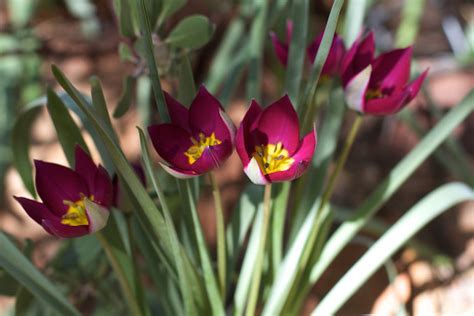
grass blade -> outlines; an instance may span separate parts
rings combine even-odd
[[[443,185],[426,196],[416,204],[381,237],[351,268],[338,282],[324,298],[313,312],[316,315],[330,315],[335,314],[338,310],[367,279],[372,275],[400,248],[421,229],[433,219],[453,206],[463,201],[474,200],[474,191],[466,185],[461,183],[451,183]]]
[[[340,226],[327,242],[316,265],[312,269],[308,282],[311,284],[315,283],[333,260],[347,244],[368,221],[399,188],[408,178],[433,152],[450,134],[474,109],[474,90],[472,90],[459,105],[453,108],[422,140],[404,159],[397,164],[385,179],[361,206],[356,210],[352,219]]]
[[[61,293],[61,291],[57,288],[42,274],[30,262],[11,242],[1,231],[0,233],[0,266],[12,276],[35,296],[52,309],[56,311],[60,315],[75,315],[79,316],[80,314],[67,300]]]

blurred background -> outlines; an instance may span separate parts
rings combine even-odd
[[[109,108],[112,113],[120,102],[131,103],[131,108],[123,117],[114,121],[124,150],[131,161],[139,161],[140,147],[135,125],[147,125],[153,115],[149,110],[147,82],[139,82],[143,74],[143,63],[126,48],[133,46],[133,39],[123,36],[117,22],[113,2],[108,0],[0,0],[0,228],[20,241],[28,239],[36,240],[32,260],[47,273],[51,273],[51,260],[62,247],[58,241],[47,234],[22,211],[11,195],[29,195],[12,165],[12,128],[17,117],[32,102],[44,95],[48,86],[57,88],[50,72],[50,65],[55,63],[82,92],[89,93],[89,77],[95,75],[101,80]],[[474,85],[474,5],[471,1],[449,0],[383,0],[369,2],[365,26],[375,31],[378,49],[384,51],[403,44],[404,32],[413,32],[413,25],[418,26],[414,49],[417,69],[431,68],[423,90],[402,115],[392,117],[366,119],[337,187],[334,202],[343,207],[352,208],[360,204],[388,172],[436,122],[438,118],[461,100]],[[461,204],[434,221],[417,236],[413,243],[395,256],[387,272],[381,269],[344,307],[341,313],[395,313],[402,306],[412,315],[474,315],[474,202]],[[306,313],[312,310],[317,301],[367,248],[380,230],[392,223],[419,199],[441,184],[454,180],[461,180],[474,185],[474,114],[456,130],[449,144],[425,163],[379,213],[377,226],[357,238],[339,257],[314,289],[305,309]],[[191,58],[196,83],[208,82],[213,85],[210,73],[217,52],[229,35],[229,25],[238,18],[246,31],[251,23],[251,16],[245,13],[245,3],[252,1],[191,0],[162,27],[170,29],[185,16],[198,13],[207,16],[216,26],[214,34],[208,45],[192,53]],[[67,164],[46,109],[41,109],[31,126],[30,154],[32,158]],[[281,95],[284,70],[275,57],[268,37],[266,37],[261,93],[266,105]],[[226,208],[229,215],[246,181],[235,153],[217,174]],[[231,117],[237,125],[245,112],[248,100],[245,94],[245,70],[236,75],[235,89],[221,93]],[[157,60],[161,71],[164,90],[174,93],[177,84],[169,68],[170,52],[163,49],[158,35],[155,39]],[[209,245],[215,245],[214,216],[210,192],[207,188],[200,201],[200,210]],[[322,31],[332,4],[331,0],[318,0],[311,3],[311,37]],[[94,281],[87,278],[84,271],[84,282],[76,291],[76,302],[87,304],[94,296]],[[15,303],[10,293],[0,285],[0,316]],[[275,20],[273,29],[283,35],[286,16],[284,10]],[[339,140],[344,140],[352,118],[348,114]],[[406,20],[414,22],[401,27]],[[129,84],[128,76],[135,84]]]

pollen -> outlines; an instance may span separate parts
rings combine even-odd
[[[69,207],[68,208],[67,212],[62,216],[61,223],[62,224],[70,226],[81,226],[89,224],[88,218],[86,212],[84,200],[88,198],[85,195],[81,194],[81,199],[74,202],[66,200],[62,202]],[[94,200],[94,196],[90,196],[88,199],[92,201]]]
[[[281,141],[276,144],[269,144],[265,145],[255,146],[255,151],[253,155],[257,162],[261,170],[264,175],[287,170],[291,167],[294,162],[294,159],[290,157],[288,151],[283,147]]]
[[[384,96],[384,93],[380,90],[382,89],[368,89],[366,92],[365,96],[366,100],[368,100],[376,98],[380,98]]]
[[[219,139],[216,138],[215,133],[213,133],[209,136],[207,136],[203,133],[199,133],[199,140],[197,140],[193,137],[191,137],[191,141],[193,145],[189,147],[187,151],[183,154],[188,158],[188,162],[191,166],[193,164],[201,157],[205,150],[211,147],[216,146],[222,143]]]

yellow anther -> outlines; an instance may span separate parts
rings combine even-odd
[[[81,198],[80,200],[74,202],[66,200],[63,201],[64,204],[68,206],[67,213],[62,216],[61,223],[65,225],[72,226],[80,226],[89,224],[88,218],[86,212],[84,201],[87,197],[83,194],[80,194]],[[92,201],[94,200],[94,196],[92,194],[88,199]]]
[[[293,163],[294,159],[290,157],[288,151],[284,149],[281,142],[276,143],[278,144],[269,144],[265,145],[255,146],[255,151],[253,156],[259,165],[261,170],[264,175],[274,173],[274,172],[285,171],[289,169]]]
[[[191,141],[193,145],[189,147],[187,151],[183,154],[188,158],[188,163],[192,165],[200,158],[205,150],[210,147],[218,145],[222,143],[219,139],[216,138],[215,133],[213,133],[207,138],[203,133],[199,133],[199,140],[197,140],[193,137],[191,137]]]

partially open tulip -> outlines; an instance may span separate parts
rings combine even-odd
[[[374,58],[375,46],[374,39],[374,35],[371,31],[368,35],[363,38],[359,37],[354,43],[343,59],[342,68],[342,79],[347,103],[349,107],[361,113],[366,113],[374,115],[387,115],[395,113],[399,111],[411,101],[418,93],[427,74],[427,70],[411,82],[409,82],[410,76],[410,68],[412,56],[412,47],[393,50]]]
[[[266,184],[274,182],[290,181],[302,175],[310,163],[317,143],[315,129],[309,133],[300,140],[298,117],[288,96],[284,97],[262,110],[258,103],[253,100],[238,130],[236,138],[236,148],[244,167],[245,172],[252,182],[259,184]]]
[[[200,175],[220,166],[232,153],[235,133],[235,127],[224,111],[218,100],[213,96],[202,86],[190,106],[189,110],[165,92],[166,102],[171,119],[171,124],[162,124],[150,126],[148,130],[154,147],[161,159],[160,163],[166,171],[179,178],[187,178]]]
[[[21,197],[15,197],[30,217],[43,227],[47,232],[58,237],[67,238],[78,237],[96,232],[105,226],[109,215],[109,208],[112,204],[113,196],[112,182],[103,166],[96,166],[89,155],[77,145],[75,153],[75,170],[57,164],[36,160],[35,164],[36,172],[36,189],[43,203]]]
[[[342,59],[345,53],[345,47],[342,38],[335,33],[328,56],[322,70],[322,75],[331,76],[338,75]],[[293,28],[292,22],[288,20],[287,24],[286,41],[281,41],[274,32],[270,33],[271,40],[276,54],[281,63],[286,66],[288,61],[289,48],[289,44],[292,38]],[[310,61],[314,62],[317,53],[323,37],[323,33],[320,33],[310,44],[307,49],[307,55]]]

